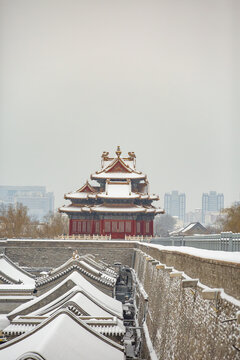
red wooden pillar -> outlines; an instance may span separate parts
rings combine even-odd
[[[131,223],[132,223],[131,230],[131,236],[135,236],[136,234],[136,220],[132,220]]]
[[[142,220],[141,223],[141,228],[142,232],[141,235],[145,236],[146,233],[145,232],[146,228],[145,230],[146,226],[145,228],[145,220]]]
[[[104,223],[104,219],[102,219],[100,223],[101,227],[101,235],[105,235],[105,230]]]
[[[151,223],[149,224],[150,226],[150,235],[153,236],[153,220],[149,222]]]
[[[91,221],[90,233],[91,237],[94,233],[94,220],[89,220]]]
[[[70,219],[69,222],[69,234],[71,237],[72,233],[72,219]]]

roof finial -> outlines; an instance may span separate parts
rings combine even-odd
[[[117,149],[116,154],[119,158],[122,152],[121,151],[120,146],[117,146]]]

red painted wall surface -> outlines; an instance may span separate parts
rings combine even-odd
[[[143,220],[139,221],[131,220],[114,220],[110,219],[98,220],[72,220],[72,218],[69,222],[69,235],[76,235],[80,234],[95,235],[99,234],[102,235],[111,235],[111,239],[124,239],[126,234],[127,235],[133,236],[137,235],[142,236],[153,235],[153,221],[147,221]]]

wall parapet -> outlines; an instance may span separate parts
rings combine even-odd
[[[138,321],[143,327],[144,338],[141,355],[148,360],[159,359],[169,360],[173,359],[192,360],[210,359],[214,360],[223,359],[238,359],[240,344],[239,332],[240,314],[240,302],[224,293],[223,289],[213,289],[200,283],[198,279],[191,278],[183,272],[177,270],[158,260],[155,256],[159,250],[151,256],[147,247],[139,247],[136,251],[134,268],[137,280],[136,297],[136,302],[138,309]],[[146,296],[148,300],[148,312],[144,312]]]
[[[189,254],[172,250],[157,249],[157,246],[153,246],[141,243],[137,243],[137,248],[143,251],[151,257],[168,266],[173,266],[177,271],[182,271],[192,278],[198,278],[201,283],[212,288],[223,288],[227,294],[234,297],[240,301],[240,263],[207,258],[198,256],[196,250],[196,255]]]

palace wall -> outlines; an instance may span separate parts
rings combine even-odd
[[[112,264],[117,261],[123,264],[131,266],[133,265],[134,243],[130,243],[125,241],[94,241],[72,240],[0,240],[0,253],[4,253],[12,260],[19,263],[20,266],[35,267],[58,267],[70,258],[72,257],[73,251],[77,250],[80,255],[90,254],[95,255],[97,259],[104,260],[110,264]]]
[[[139,324],[140,326],[147,307],[146,318],[143,334],[151,340],[157,359],[168,360],[172,359],[187,360],[220,359],[233,360],[239,358],[240,351],[240,317],[236,314],[240,310],[239,301],[228,296],[222,297],[216,291],[204,292],[204,288],[189,280],[198,278],[205,287],[225,288],[226,293],[240,299],[240,291],[237,279],[240,279],[240,264],[226,262],[200,258],[172,251],[160,250],[142,243],[119,241],[42,240],[1,240],[0,245],[0,251],[6,254],[9,258],[23,266],[43,267],[58,266],[71,257],[74,250],[78,250],[79,254],[91,253],[100,259],[112,264],[116,261],[134,267],[138,284],[136,288]],[[142,359],[155,359],[149,355],[149,339],[142,344]],[[183,271],[189,276],[187,283],[179,272],[173,271],[172,266],[177,270]],[[159,261],[168,267],[158,265]]]
[[[147,360],[153,359],[168,360],[178,359],[183,360],[217,360],[221,359],[228,360],[240,359],[240,315],[236,315],[240,308],[240,302],[230,297],[223,298],[217,293],[208,288],[196,285],[197,281],[184,280],[180,272],[174,271],[170,266],[164,267],[156,260],[163,256],[159,250],[141,245],[136,253],[134,266],[137,278],[136,299],[139,311],[139,325],[141,325],[146,305],[146,301],[148,297],[146,317],[143,334],[145,339],[149,335],[156,357],[149,355],[149,340],[143,342],[141,357]],[[213,264],[213,272],[209,274],[210,282],[219,276],[228,277],[229,273],[222,261],[217,264]],[[193,266],[190,261],[189,276],[192,270],[194,276],[204,274],[205,261],[203,260],[201,265],[199,262]],[[198,274],[195,269],[198,263]],[[230,284],[232,280],[230,276],[228,280]],[[218,269],[222,264],[223,270]],[[169,257],[167,263],[171,265]],[[236,276],[233,270],[233,278]],[[240,270],[240,265],[236,271]],[[226,279],[222,279],[224,283]]]

